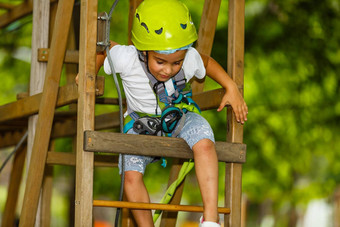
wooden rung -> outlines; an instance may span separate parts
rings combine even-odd
[[[176,211],[195,212],[203,212],[203,208],[202,206],[180,205],[169,204],[147,203],[140,203],[121,201],[112,201],[98,200],[94,200],[93,202],[93,206],[98,207],[105,207],[126,208],[132,209],[151,210],[155,210],[172,211]],[[218,213],[225,214],[229,214],[231,209],[223,207],[218,207]]]
[[[50,151],[47,155],[46,164],[51,165],[58,165],[75,166],[76,164],[76,157],[75,153],[58,152],[54,152]],[[117,167],[118,165],[118,156],[116,155],[105,155],[95,154],[94,159],[94,166],[97,167]]]
[[[17,118],[26,117],[35,114],[39,113],[40,104],[43,94],[44,93],[40,93],[35,95],[24,98],[11,103],[6,104],[0,107],[0,123],[5,121],[12,120]],[[77,101],[78,97],[78,87],[75,83],[73,84],[68,84],[64,86],[58,88],[58,93],[56,107],[63,106]],[[104,94],[105,81],[105,77],[97,77],[96,84],[96,95],[100,96]]]
[[[150,141],[150,136],[144,135],[136,135],[96,131],[85,131],[84,136],[84,150],[93,152],[116,153],[163,157],[179,158],[186,159],[192,159],[194,155],[192,151],[183,139],[178,138],[162,137],[154,136]],[[219,161],[235,163],[244,163],[246,158],[246,145],[244,144],[223,142],[216,142],[216,149]]]
[[[64,62],[67,63],[71,63],[78,64],[79,60],[79,51],[75,50],[67,50],[65,56]],[[50,50],[49,48],[39,48],[38,51],[38,61],[41,62],[47,62],[49,58]]]

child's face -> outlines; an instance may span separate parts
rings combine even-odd
[[[151,73],[158,81],[165,82],[178,73],[182,66],[184,59],[187,50],[179,50],[174,53],[166,55],[167,54],[160,54],[153,51],[149,51],[148,54],[148,66]]]

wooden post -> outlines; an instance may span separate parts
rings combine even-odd
[[[77,137],[76,160],[76,188],[75,211],[75,226],[79,226],[83,227],[88,226],[92,226],[93,218],[93,171],[94,155],[90,152],[85,152],[83,149],[84,133],[85,130],[94,130],[94,125],[95,115],[94,111],[95,103],[95,88],[96,74],[95,70],[96,54],[97,21],[97,0],[81,0],[80,30],[79,61],[78,107],[77,126]]]
[[[48,47],[49,29],[49,16],[50,0],[44,0],[42,1],[38,0],[33,0],[33,19],[31,53],[31,64],[30,83],[29,92],[30,96],[37,94],[42,92],[44,83],[47,64],[46,63],[38,62],[38,48],[44,48]],[[36,125],[38,120],[38,115],[32,115],[28,121],[27,158],[26,173],[28,173],[34,140],[35,133],[36,129]],[[40,210],[40,204],[39,206],[37,216],[37,220],[41,219]],[[38,227],[40,226],[37,221],[36,226]]]
[[[198,37],[196,49],[201,53],[209,56],[211,52],[213,44],[215,32],[221,1],[222,0],[205,0],[204,6],[201,18],[200,25],[198,33]],[[204,80],[194,80],[192,84],[192,89],[194,93],[202,92],[204,87]]]
[[[131,39],[131,31],[132,27],[133,19],[135,12],[136,9],[142,1],[143,0],[130,0],[129,5],[129,18],[128,22],[129,20],[128,27],[128,43],[131,44],[132,44]]]
[[[64,0],[59,0],[54,33],[51,44],[51,54],[48,62],[45,81],[40,105],[36,131],[34,141],[30,167],[28,173],[26,187],[23,204],[20,222],[20,226],[33,226],[35,221],[35,215],[37,211],[38,203],[45,165],[49,143],[58,91],[60,78],[66,48],[67,36],[64,34],[68,34],[74,1]]]
[[[80,20],[79,16],[80,6],[75,6],[72,20],[69,33],[67,50],[76,50],[79,39],[79,34],[78,27],[76,27],[75,23],[76,21],[78,25],[78,21]],[[69,226],[73,226],[75,222],[75,189],[74,191],[75,185],[75,170],[73,167],[71,170],[70,179],[68,179],[69,183],[71,186],[70,188],[72,189],[67,196],[69,203],[68,220]],[[78,64],[66,64],[65,67],[66,75],[66,79],[68,84],[75,84],[75,78],[78,72]],[[72,140],[72,153],[76,153],[76,149],[77,139],[76,135],[73,135]],[[77,111],[77,104],[75,103],[69,105],[69,111]],[[77,39],[78,36],[78,41]]]
[[[11,173],[8,188],[8,193],[3,215],[2,216],[2,222],[1,226],[5,227],[6,226],[14,226],[15,222],[15,218],[18,196],[25,162],[26,152],[26,146],[24,146],[18,149],[14,157]]]
[[[160,224],[161,227],[171,227],[176,226],[178,211],[176,212],[172,212],[164,211],[162,215],[162,220]],[[183,164],[183,160],[179,159],[174,159],[172,164],[169,178],[168,183],[168,188],[178,177],[179,172]],[[169,204],[180,204],[184,187],[184,180],[177,188]]]
[[[228,34],[228,73],[242,90],[243,94],[243,86],[244,76],[243,74],[244,58],[244,0],[229,0],[229,11]],[[225,215],[225,226],[237,227],[241,225],[241,206],[242,184],[242,164],[232,163],[226,163],[226,181],[230,186],[226,188],[225,202],[227,207],[230,207],[232,213]],[[243,141],[243,126],[235,120],[235,116],[231,108],[228,106],[227,115],[227,142],[242,143]]]
[[[52,198],[53,180],[53,173],[54,171],[53,166],[46,166],[44,173],[43,184],[42,182],[41,201],[41,211],[40,226],[45,227],[49,227],[51,224],[51,202]],[[51,141],[53,145],[54,146],[54,142]]]
[[[340,196],[340,187],[338,186],[335,190],[333,198],[333,211],[334,215],[333,220],[333,226],[336,227],[340,227]]]

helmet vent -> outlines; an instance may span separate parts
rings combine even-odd
[[[182,28],[182,29],[186,29],[187,28],[187,24],[180,24]]]
[[[137,12],[136,17],[140,23],[140,17],[138,13]]]
[[[150,33],[147,25],[143,22],[142,21],[141,26],[142,26],[146,29],[148,33]]]
[[[155,30],[155,33],[159,35],[162,33],[163,29],[164,28],[159,28],[161,29]]]

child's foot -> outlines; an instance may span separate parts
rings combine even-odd
[[[221,227],[221,226],[220,224],[215,222],[205,221],[203,219],[203,215],[200,219],[200,222],[199,227]]]

